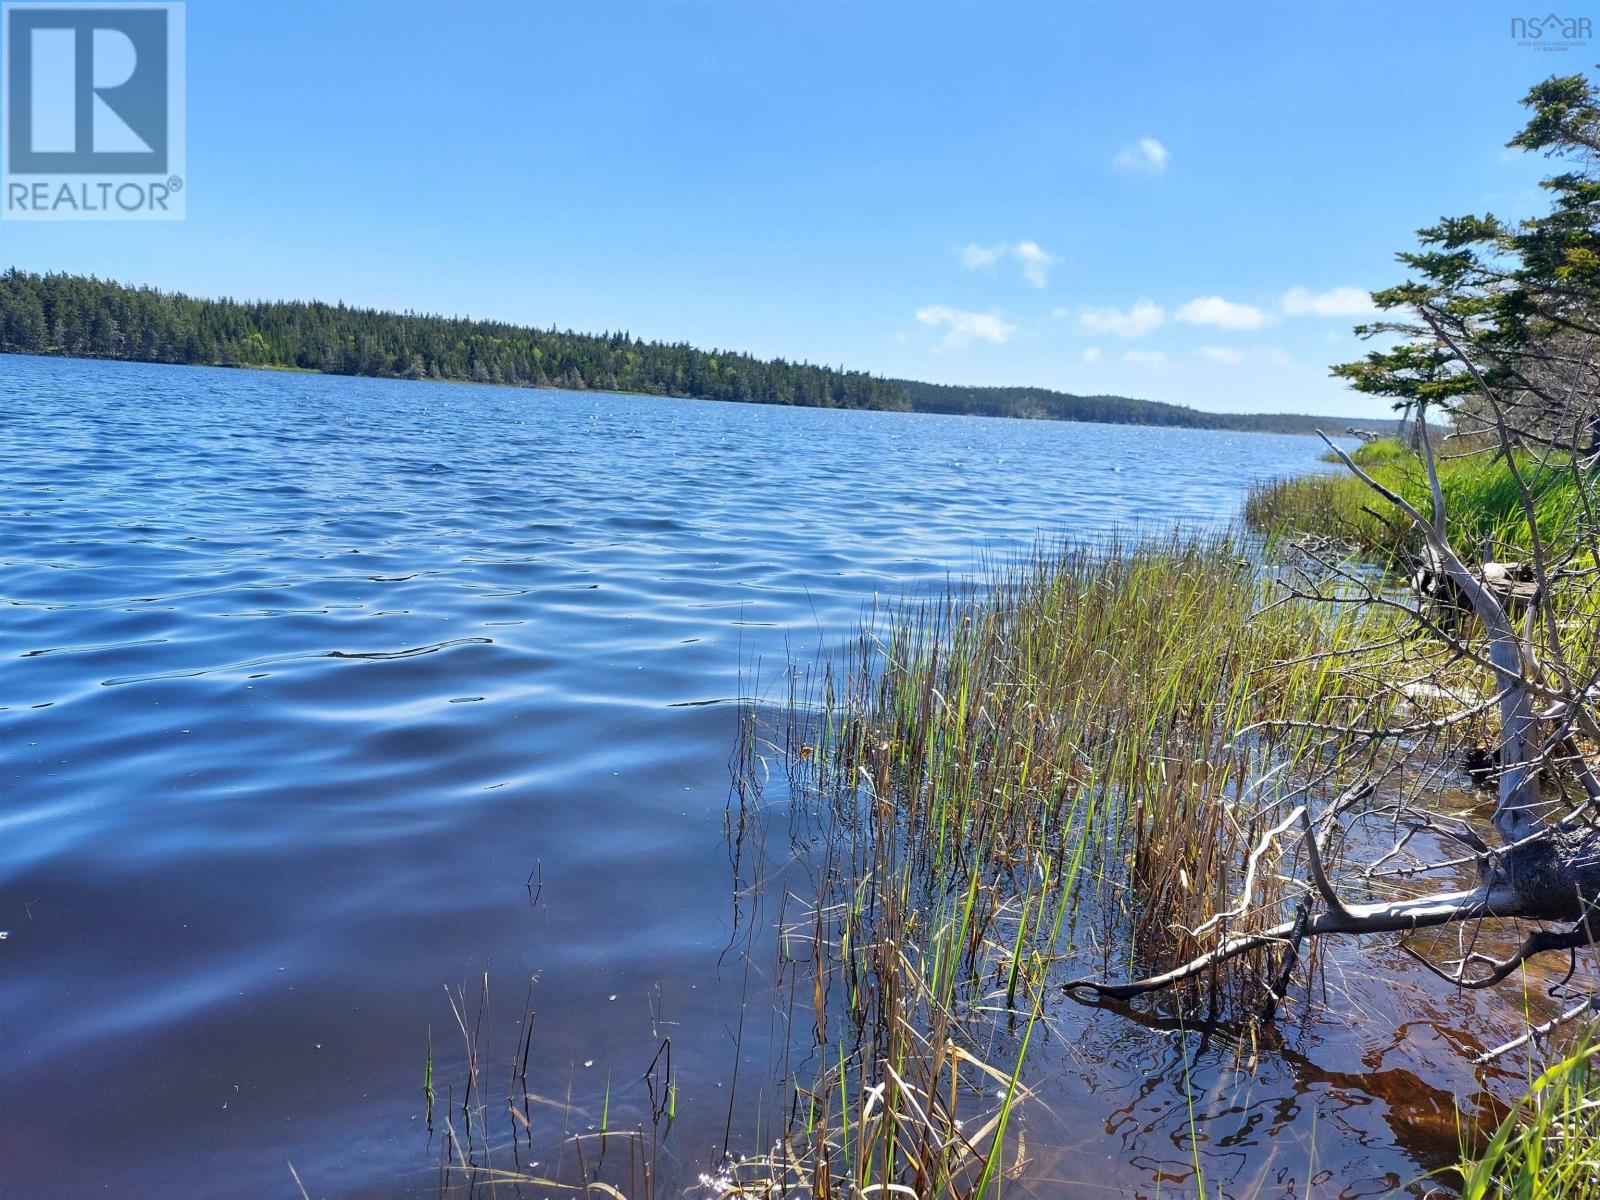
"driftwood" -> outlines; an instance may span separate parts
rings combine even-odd
[[[1478,565],[1469,565],[1468,569],[1513,618],[1521,617],[1540,600],[1540,588],[1533,567],[1525,563],[1486,562]],[[1412,586],[1420,599],[1453,618],[1471,615],[1474,610],[1471,598],[1456,582],[1431,546],[1425,546],[1418,565],[1412,576]]]
[[[1354,474],[1404,513],[1426,543],[1426,583],[1434,596],[1475,615],[1484,640],[1472,642],[1416,612],[1425,628],[1489,670],[1495,688],[1490,700],[1475,707],[1498,712],[1499,736],[1491,771],[1482,775],[1498,792],[1491,822],[1501,844],[1494,848],[1469,831],[1452,831],[1450,836],[1468,846],[1479,877],[1475,888],[1378,903],[1350,903],[1337,894],[1322,858],[1324,842],[1305,821],[1306,898],[1295,918],[1258,931],[1233,935],[1192,960],[1147,978],[1124,982],[1085,978],[1064,985],[1068,991],[1122,999],[1179,985],[1237,957],[1279,946],[1287,970],[1297,961],[1302,942],[1327,935],[1400,933],[1468,921],[1510,919],[1557,925],[1533,929],[1505,959],[1469,951],[1447,969],[1423,960],[1430,970],[1462,988],[1484,988],[1502,981],[1535,955],[1584,947],[1600,939],[1600,832],[1590,822],[1593,808],[1600,807],[1600,779],[1576,746],[1575,732],[1600,743],[1593,707],[1600,696],[1600,678],[1576,681],[1564,661],[1547,673],[1536,661],[1532,635],[1550,573],[1524,488],[1535,559],[1532,565],[1494,564],[1470,568],[1446,537],[1444,501],[1425,425],[1420,438],[1434,502],[1431,520],[1366,473],[1330,440],[1328,444]],[[1559,771],[1576,780],[1584,797],[1575,807],[1555,782]],[[1559,658],[1560,649],[1551,617],[1549,648]],[[1272,991],[1274,1005],[1283,995],[1286,978]]]

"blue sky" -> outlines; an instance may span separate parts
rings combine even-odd
[[[1439,214],[1489,209],[1506,216],[1530,212],[1542,163],[1501,149],[1521,118],[1517,100],[1537,78],[1587,68],[1594,53],[1540,54],[1509,37],[1512,4],[1436,3],[911,4],[869,3],[285,3],[189,0],[187,222],[2,225],[0,261],[25,268],[79,271],[210,295],[317,298],[636,334],[948,382],[1022,384],[1140,396],[1216,409],[1375,413],[1385,409],[1327,378],[1326,364],[1356,354],[1354,293],[1398,280],[1392,254]]]

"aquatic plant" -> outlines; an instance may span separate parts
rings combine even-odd
[[[1314,724],[1384,704],[1359,666],[1389,643],[1381,614],[1329,614],[1285,598],[1265,567],[1231,536],[1177,536],[1052,547],[1026,560],[992,564],[979,580],[869,614],[846,651],[811,675],[789,673],[782,702],[748,711],[729,826],[740,896],[766,896],[778,935],[770,944],[747,915],[745,955],[771,947],[771,992],[790,1043],[769,1053],[780,1074],[728,1119],[766,1127],[757,1151],[708,1165],[706,1188],[718,1196],[853,1196],[891,1187],[964,1200],[995,1195],[1027,1167],[1028,1045],[1065,999],[1058,984],[1085,969],[1123,969],[1192,953],[1218,930],[1256,929],[1305,901],[1292,863],[1304,851],[1272,833],[1295,823],[1307,797],[1333,791],[1352,764]],[[490,1099],[479,1076],[478,1026],[463,988],[451,996],[468,1072],[464,1092],[445,1101],[443,1175],[458,1182],[554,1182],[548,1170],[534,1170],[517,1063],[505,1105]],[[617,1174],[596,1175],[596,1151],[627,1142],[628,1196],[655,1182],[654,1154],[671,1123],[669,1077],[653,1129],[609,1130],[607,1089],[598,1131],[571,1135],[563,1182],[624,1187]],[[1242,961],[1182,990],[1172,1014],[1181,1024],[1283,1004],[1282,964]],[[773,824],[789,830],[790,844],[773,852],[761,843]],[[1336,668],[1337,651],[1359,668]]]
[[[1271,830],[1296,819],[1295,798],[1332,785],[1344,767],[1339,744],[1310,726],[1376,701],[1361,674],[1334,668],[1334,653],[1384,642],[1381,617],[1280,602],[1267,573],[1229,536],[1173,538],[1066,547],[994,569],[981,590],[964,588],[869,616],[845,661],[794,685],[781,728],[764,733],[756,714],[745,746],[742,800],[749,811],[761,804],[774,761],[795,817],[795,853],[808,865],[813,889],[785,930],[781,985],[799,998],[790,1023],[808,1034],[820,1070],[796,1086],[774,1157],[747,1165],[736,1185],[754,1193],[808,1179],[814,1195],[902,1185],[921,1195],[988,1195],[1025,1156],[1020,1142],[1005,1144],[1025,1097],[1028,1038],[1061,998],[1055,983],[1088,964],[1126,966],[1192,952],[1218,929],[1250,928],[1300,901]],[[1280,1003],[1279,964],[1241,963],[1187,988],[1178,1008],[1196,1019]],[[1231,906],[1236,884],[1250,894],[1246,905]]]
[[[1531,1081],[1525,1096],[1494,1132],[1486,1148],[1479,1155],[1466,1157],[1460,1167],[1462,1200],[1586,1200],[1600,1193],[1600,1077],[1595,1068],[1600,1049],[1591,1031],[1580,1037],[1569,1052],[1538,1073]]]

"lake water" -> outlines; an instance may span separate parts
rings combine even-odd
[[[488,1069],[503,1073],[533,984],[529,1084],[550,1098],[548,1141],[605,1104],[620,1128],[645,1107],[639,1077],[669,1030],[682,1099],[669,1153],[689,1177],[721,1149],[742,967],[728,951],[733,910],[725,822],[741,692],[840,643],[870,600],[936,587],[987,555],[1023,553],[1038,537],[1230,519],[1252,479],[1313,468],[1321,445],[1309,438],[834,411],[3,356],[0,366],[0,930],[0,1196],[251,1197],[296,1195],[289,1162],[313,1197],[431,1195],[442,1134],[427,1131],[421,1090],[431,1037],[440,1102],[459,1095],[463,1050],[446,990],[464,985],[472,1012],[486,971]],[[1399,1182],[1434,1164],[1412,1144],[1453,1135],[1438,1098],[1462,1057],[1448,1030],[1471,1019],[1473,1001],[1442,998],[1400,1036],[1386,1019],[1353,1031],[1334,1017],[1242,1084],[1219,1057],[1204,1153],[1211,1179],[1260,1178],[1293,1194],[1331,1161]],[[1060,1060],[1059,1130],[1037,1181],[1042,1194],[1183,1194],[1191,1160],[1181,1058],[1167,1036],[1099,1011],[1040,1052]]]

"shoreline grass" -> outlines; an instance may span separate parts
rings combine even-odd
[[[1357,771],[1376,766],[1362,737],[1330,734],[1329,728],[1380,723],[1400,704],[1418,704],[1395,685],[1396,662],[1433,674],[1440,664],[1397,636],[1396,617],[1363,605],[1330,608],[1285,596],[1263,558],[1237,533],[1112,540],[1096,546],[1060,546],[996,568],[979,589],[964,586],[870,615],[839,660],[804,679],[791,673],[781,711],[750,709],[737,765],[730,837],[787,824],[790,854],[735,853],[736,893],[777,912],[768,975],[787,1041],[767,1049],[774,1075],[729,1096],[729,1127],[753,1117],[761,1151],[709,1166],[719,1196],[832,1198],[906,1189],[920,1197],[981,1200],[1027,1173],[1027,1121],[1037,1084],[1027,1054],[1040,1025],[1065,1001],[1057,985],[1078,974],[1132,975],[1182,959],[1220,935],[1248,932],[1291,915],[1306,895],[1300,836],[1282,834],[1295,806],[1335,793]],[[1230,1017],[1248,1027],[1266,1000],[1281,1000],[1275,955],[1234,961],[1157,1001],[1157,1018],[1180,1028]],[[487,1136],[481,1089],[470,1087],[454,1110],[470,1116],[463,1138],[446,1124],[456,1178],[516,1180],[520,1172],[494,1169],[505,1141]],[[607,1128],[611,1087],[599,1104],[601,1133],[580,1135],[578,1165],[588,1173],[581,1136],[628,1149],[628,1175],[654,1186],[653,1154],[673,1121],[651,1088],[652,1123],[635,1131]],[[478,1060],[459,996],[457,1023]],[[1241,1057],[1259,1052],[1248,1033],[1237,1040]]]
[[[1251,487],[1245,503],[1245,523],[1273,543],[1305,535],[1343,542],[1379,564],[1390,565],[1416,557],[1421,541],[1399,510],[1346,470],[1272,480]],[[1483,561],[1527,557],[1529,539],[1521,492],[1503,458],[1484,450],[1452,455],[1448,440],[1442,448],[1438,465],[1449,521],[1447,532],[1453,544]],[[1573,472],[1585,469],[1569,460],[1539,461],[1518,450],[1516,463],[1532,495],[1540,533],[1552,548],[1573,549],[1578,539],[1583,511],[1580,489]],[[1425,513],[1432,507],[1425,467],[1419,458],[1395,439],[1378,439],[1357,449],[1351,457],[1360,467]]]
[[[1340,772],[1343,748],[1281,716],[1338,721],[1374,700],[1367,680],[1334,664],[1387,637],[1382,618],[1278,601],[1266,572],[1231,535],[1173,537],[1057,550],[1001,572],[981,594],[957,590],[868,619],[845,661],[796,692],[781,741],[746,743],[744,804],[761,803],[760,758],[779,756],[817,885],[786,936],[788,984],[800,998],[790,1020],[809,1029],[820,1070],[814,1080],[796,1080],[781,1175],[791,1186],[808,1171],[813,1196],[904,1186],[920,1196],[980,1197],[997,1193],[1021,1149],[1006,1137],[1026,1120],[1027,1048],[1034,1027],[1061,998],[1055,984],[1082,970],[1118,972],[1192,953],[1207,932],[1277,919],[1300,899],[1277,842],[1262,850],[1263,837],[1310,778],[1324,782]],[[1238,961],[1171,999],[1183,1020],[1256,1010],[1271,985],[1273,963]],[[742,1194],[775,1195],[767,1161]],[[1254,884],[1248,911],[1231,909],[1247,870]]]
[[[1570,1050],[1531,1079],[1526,1096],[1496,1129],[1486,1149],[1476,1158],[1464,1155],[1460,1167],[1462,1200],[1588,1200],[1600,1193],[1600,1076],[1595,1067],[1600,1048],[1592,1029],[1578,1037]]]

